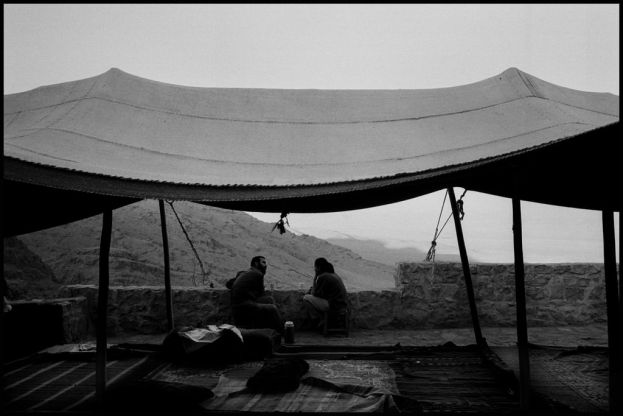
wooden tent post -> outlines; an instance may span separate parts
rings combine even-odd
[[[103,223],[100,244],[99,267],[99,281],[96,331],[96,401],[99,409],[103,409],[105,402],[105,394],[107,379],[106,371],[107,353],[107,313],[109,282],[109,258],[112,227],[112,209],[106,209],[103,214]]]
[[[620,303],[619,298],[617,281],[616,260],[615,235],[614,230],[614,216],[612,210],[602,210],[602,216],[604,247],[604,264],[606,295],[607,317],[608,333],[609,379],[609,405],[611,414],[619,414],[623,410],[620,390],[621,386],[621,360],[619,356],[621,345],[621,324],[619,312]]]
[[[159,205],[162,233],[164,257],[164,279],[165,285],[166,307],[166,311],[168,323],[168,331],[170,331],[174,328],[174,324],[172,304],[172,296],[170,276],[169,249],[165,213],[163,200],[159,200]]]
[[[5,402],[4,366],[5,362],[4,347],[4,340],[6,340],[5,327],[5,311],[4,313],[5,303],[4,298],[6,294],[6,283],[4,275],[0,277],[2,280],[0,283],[0,307],[2,308],[0,311],[0,379],[3,383],[0,387],[0,403],[4,404]]]
[[[525,286],[522,240],[521,201],[516,197],[512,197],[513,219],[514,254],[516,301],[516,313],[518,348],[520,379],[520,405],[522,410],[528,410],[530,407],[530,371],[528,341],[527,328]]]
[[[472,282],[470,268],[463,235],[462,228],[454,192],[452,187],[448,187],[447,189],[452,209],[460,255],[464,276],[467,292],[472,320],[476,341],[476,343],[480,346],[484,345],[484,339],[482,336],[477,310]]]

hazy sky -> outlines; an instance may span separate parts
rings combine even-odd
[[[619,95],[619,5],[541,4],[509,5],[307,5],[110,5],[104,4],[58,5],[4,5],[4,95],[47,85],[95,76],[115,67],[137,76],[172,84],[207,87],[350,89],[414,89],[448,87],[477,82],[513,66],[554,84],[585,91],[608,92]],[[444,194],[439,192],[427,196],[374,209],[328,214],[290,214],[291,229],[323,237],[341,235],[380,239],[393,246],[414,246],[427,251],[435,229]],[[601,212],[522,203],[525,262],[549,262],[602,261]],[[465,196],[466,215],[463,225],[469,255],[481,261],[512,262],[511,202],[507,199],[470,192]],[[457,253],[453,223],[449,222],[439,241],[438,252]],[[253,214],[266,221],[278,220],[277,214]]]

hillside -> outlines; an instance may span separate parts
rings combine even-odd
[[[298,236],[289,232],[282,235],[277,231],[271,232],[273,224],[260,221],[243,212],[226,210],[180,201],[173,204],[208,273],[203,280],[199,263],[170,206],[165,204],[170,256],[171,277],[173,286],[205,286],[224,287],[224,283],[239,271],[248,268],[250,260],[255,255],[265,255],[269,266],[265,281],[267,288],[286,289],[309,287],[313,276],[313,260],[317,257],[326,257],[332,262],[350,291],[387,289],[395,287],[393,275],[394,267],[365,259],[350,250],[307,235]],[[110,261],[110,285],[163,285],[163,252],[158,203],[154,200],[145,200],[114,211]],[[46,230],[18,237],[50,267],[57,281],[64,284],[96,284],[98,280],[98,257],[102,217],[97,216]]]
[[[42,260],[39,256],[31,251],[23,242],[16,238],[7,238],[3,240],[3,272],[7,285],[7,298],[11,300],[22,299],[37,299],[55,297],[62,286],[56,278],[53,272]]]

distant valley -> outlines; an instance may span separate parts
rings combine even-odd
[[[387,248],[381,241],[375,240],[363,240],[351,238],[328,238],[327,241],[331,243],[348,249],[369,260],[392,266],[392,267],[401,262],[422,262],[425,260],[427,253],[414,247],[398,248]],[[456,262],[460,262],[460,255],[451,255],[437,253],[435,257],[435,261]]]

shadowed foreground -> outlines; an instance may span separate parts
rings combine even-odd
[[[278,395],[252,395],[242,392],[246,382],[262,365],[262,361],[252,361],[215,368],[195,368],[169,362],[161,357],[159,351],[164,335],[137,335],[110,339],[108,377],[110,391],[139,379],[184,384],[190,388],[210,390],[217,396],[202,400],[199,407],[189,407],[187,403],[177,403],[176,410],[185,413],[246,410],[296,412],[408,411],[423,414],[453,414],[457,412],[472,414],[519,414],[517,391],[518,364],[514,328],[482,328],[490,348],[481,350],[475,346],[471,328],[419,331],[352,331],[349,337],[326,337],[310,332],[296,332],[295,343],[277,347],[272,357],[297,357],[308,361],[310,369],[295,392]],[[531,376],[534,412],[544,414],[598,414],[607,412],[607,354],[605,325],[589,327],[531,328],[530,333],[531,349]],[[5,365],[3,410],[16,414],[43,412],[88,413],[95,407],[94,343],[58,345],[34,355]],[[126,406],[117,395],[109,395],[111,412],[116,414]],[[183,396],[176,392],[177,397],[192,397],[186,390]]]

